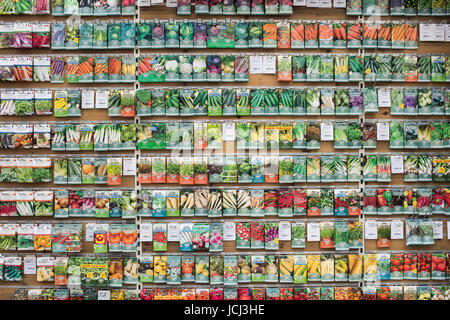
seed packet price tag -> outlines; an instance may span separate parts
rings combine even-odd
[[[333,7],[336,8],[346,8],[346,1],[344,0],[334,0],[333,3]]]
[[[258,55],[253,55],[255,56],[250,56],[250,71],[249,69],[250,74],[261,74],[263,73],[262,60],[262,56]]]
[[[235,123],[224,123],[222,124],[223,136],[223,141],[234,141],[236,140],[235,129]]]
[[[306,0],[294,0],[293,2],[293,6],[306,6]]]
[[[82,109],[94,109],[95,103],[95,91],[93,90],[83,90],[82,93]]]
[[[132,157],[134,158],[124,158],[123,161],[123,175],[126,176],[135,176],[136,174],[136,158]]]
[[[97,90],[96,92],[95,103],[95,108],[100,109],[107,109],[108,107],[108,91],[106,90]]]
[[[275,74],[276,72],[276,57],[271,55],[265,55],[262,60],[263,66],[263,74]]]
[[[443,240],[443,221],[433,221],[433,238],[439,240]]]
[[[312,7],[316,8],[319,7],[319,0],[307,0],[306,3],[306,7]]]
[[[279,240],[282,241],[290,241],[291,239],[291,223],[288,221],[281,221],[283,222],[279,222]]]
[[[164,3],[164,0],[151,0],[151,4],[153,5],[157,4],[161,4]]]
[[[223,235],[224,241],[235,241],[236,239],[236,227],[235,223],[231,221],[228,221],[223,224]]]
[[[391,101],[390,94],[390,90],[383,89],[379,89],[378,92],[378,103],[379,107],[391,107]]]
[[[365,239],[368,240],[376,240],[377,238],[377,221],[373,220],[371,220],[365,222]]]
[[[168,241],[179,242],[180,240],[180,227],[178,223],[168,223]]]
[[[433,37],[432,31],[433,33],[433,25],[431,24],[420,23],[419,28],[419,41],[433,41],[434,35]]]
[[[444,42],[445,40],[445,25],[443,24],[434,24],[434,32],[433,30],[434,40],[432,41]]]
[[[403,156],[391,156],[391,172],[394,174],[403,174],[404,170],[403,160]]]
[[[177,2],[179,1],[175,0],[166,0],[166,7],[177,7]]]
[[[447,238],[449,241],[450,237],[450,221],[447,221]]]
[[[387,122],[377,122],[377,141],[389,141],[389,123]]]
[[[153,238],[153,230],[152,223],[142,223],[141,225],[140,232],[140,236],[141,242],[152,242]]]
[[[28,256],[24,257],[24,274],[29,275],[37,274],[36,273],[36,257],[34,256]]]
[[[395,220],[391,222],[391,239],[403,239],[404,237],[404,236],[403,229],[404,231],[403,225],[403,221],[399,220]]]
[[[319,7],[322,8],[331,8],[332,6],[332,0],[319,0]]]
[[[446,24],[445,27],[445,42],[450,42],[450,24]]]
[[[309,222],[311,223],[307,223],[307,241],[309,242],[313,242],[320,241],[320,225],[319,223],[315,223]]]
[[[98,293],[98,300],[110,300],[110,290],[99,290]]]
[[[321,125],[321,141],[332,141],[334,140],[333,123],[329,122],[323,122],[319,125]]]
[[[90,242],[94,241],[94,231],[96,226],[97,225],[93,223],[89,223],[87,224],[86,225],[86,241]]]

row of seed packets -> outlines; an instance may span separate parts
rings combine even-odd
[[[296,87],[295,88],[145,88],[136,90],[123,88],[111,89],[83,89],[79,88],[34,90],[30,89],[5,89],[0,91],[0,115],[11,116],[53,115],[57,117],[80,117],[84,109],[107,109],[109,117],[160,116],[236,116],[313,115],[362,115],[363,113],[378,112],[380,108],[389,108],[392,115],[414,116],[419,115],[443,115],[450,114],[450,89],[435,87],[431,88],[427,87],[372,87],[368,86],[363,89],[352,87],[325,87],[321,89]]]
[[[446,264],[449,259],[449,254],[445,252],[419,252],[417,253],[343,254],[280,254],[274,255],[262,254],[218,255],[207,256],[199,255],[143,255],[139,261],[133,257],[37,257],[37,275],[38,282],[52,282],[58,285],[97,287],[120,287],[124,284],[149,283],[176,285],[187,283],[222,285],[236,285],[240,283],[292,283],[366,281],[379,280],[383,281],[396,280],[447,280]],[[12,260],[21,260],[21,257],[4,257],[5,281],[21,281],[21,279],[10,280],[8,267]],[[98,270],[93,270],[95,261],[99,264]],[[45,278],[39,276],[44,273]],[[13,261],[17,264],[22,261]]]
[[[412,1],[394,1],[384,0],[380,1],[368,0],[350,0],[347,1],[346,10],[347,15],[382,16],[408,16],[406,17],[415,16],[444,16],[450,14],[450,4],[448,1],[434,0]]]
[[[145,273],[140,273],[140,282],[145,283],[153,283],[180,284],[184,282],[189,282],[232,285],[249,282],[296,283],[305,283],[318,281],[325,282],[339,282],[369,280],[447,280],[449,276],[446,266],[450,258],[447,252],[436,252],[430,253],[420,252],[418,253],[404,253],[360,254],[355,253],[343,254],[293,254],[261,255],[257,254],[245,255],[204,256],[198,255],[193,256],[185,255],[152,256],[146,255],[141,258],[140,267]],[[182,266],[176,275],[165,271],[178,266]],[[415,262],[407,263],[415,258]]]
[[[267,1],[261,0],[247,0],[239,1],[235,0],[227,1],[197,0],[193,1],[189,0],[179,0],[176,7],[178,15],[204,14],[217,15],[279,15],[287,15],[293,13],[293,2],[290,0],[271,0]],[[194,12],[191,12],[191,6],[194,5]]]
[[[142,20],[136,24],[128,20],[110,20],[108,21],[58,22],[35,24],[23,22],[6,23],[0,26],[3,31],[0,41],[0,47],[29,48],[51,48],[55,50],[98,49],[133,49],[136,44],[138,48],[253,48],[296,49],[333,48],[338,49],[353,48],[418,49],[418,21],[393,21],[364,23],[353,21],[308,21],[294,20],[274,21],[214,20],[206,21]]]
[[[14,149],[47,148],[58,151],[96,150],[94,151],[147,149],[166,150],[191,150],[222,149],[227,132],[234,133],[237,148],[242,150],[265,149],[269,150],[318,149],[321,141],[333,141],[335,149],[376,148],[377,141],[389,140],[389,147],[393,149],[403,148],[410,149],[448,148],[449,140],[447,127],[450,123],[438,121],[371,121],[361,123],[354,121],[327,121],[323,122],[303,121],[276,123],[241,122],[233,123],[231,128],[225,123],[185,122],[155,123],[137,125],[132,123],[57,123],[24,124],[20,123],[0,125],[0,149]],[[378,123],[383,126],[378,134]]]
[[[140,184],[160,184],[164,183],[186,185],[205,185],[209,183],[285,183],[308,182],[357,182],[363,177],[366,182],[390,182],[393,174],[402,174],[405,181],[426,181],[449,182],[449,166],[448,155],[443,154],[433,155],[421,154],[398,155],[382,154],[368,154],[361,159],[358,155],[300,154],[299,155],[267,156],[254,155],[250,156],[225,156],[221,155],[189,157],[142,156],[137,163],[137,172],[128,161],[123,162],[123,157],[98,157],[82,156],[66,158],[18,158],[12,157],[0,159],[0,181],[6,183],[35,183],[52,181],[51,167],[53,162],[53,183],[58,184],[98,184],[121,185],[123,175],[136,175]]]
[[[449,69],[448,58],[444,55],[423,56],[423,60],[420,56],[407,54],[405,55],[378,53],[367,54],[362,57],[357,55],[339,54],[332,55],[328,54],[316,55],[277,55],[277,81],[314,81],[331,82],[366,81],[401,82],[443,82],[448,81]]]
[[[51,224],[31,224],[4,224],[0,226],[1,233],[0,237],[1,241],[1,250],[38,251],[67,252],[82,252],[84,240],[83,237],[83,228],[82,224],[56,224],[52,226]]]
[[[97,157],[87,157],[57,158],[17,157],[1,158],[0,163],[0,181],[4,183],[39,183],[52,181],[56,184],[97,184],[120,185],[122,174],[122,157]],[[53,178],[52,175],[52,163],[53,165]]]
[[[200,189],[175,189],[107,190],[89,189],[71,190],[0,190],[0,216],[8,217],[13,216],[53,216],[57,218],[83,217],[134,219],[137,215],[143,217],[168,217],[172,216],[191,217],[216,217],[237,216],[254,217],[275,216],[284,217],[307,216],[344,216],[375,215],[381,216],[406,214],[424,216],[450,214],[450,189],[446,187],[418,187],[410,186],[379,187],[365,186],[361,197],[357,189],[325,188],[258,188],[230,189],[226,188]]]
[[[156,55],[140,57],[136,67],[134,56],[101,56],[97,55],[60,57],[39,57],[37,61],[30,57],[9,56],[0,58],[1,80],[26,82],[39,81],[50,81],[54,83],[63,83],[66,79],[68,83],[117,82],[134,82],[136,69],[139,82],[220,81],[228,82],[233,81],[248,81],[249,69],[249,56],[236,54],[216,55],[186,55],[175,54],[171,55]],[[370,81],[443,82],[448,81],[449,67],[447,55],[399,55],[376,53],[363,56],[345,54],[297,55],[277,55],[277,81],[320,81],[327,82]]]
[[[140,290],[130,289],[97,290],[92,288],[78,289],[55,288],[49,289],[16,289],[12,300],[105,300],[105,295],[107,300],[234,300],[287,300],[291,301],[296,300],[384,300],[449,300],[450,290],[448,286],[428,286],[424,285],[418,286],[387,285],[383,286],[366,286],[362,289],[358,287],[337,286],[295,287],[283,287],[236,287],[186,288],[145,288]]]
[[[78,151],[91,150],[98,151],[147,149],[168,150],[191,150],[222,149],[228,132],[235,135],[236,147],[241,150],[265,149],[270,150],[318,149],[321,141],[332,141],[335,149],[377,148],[377,141],[389,140],[389,148],[394,149],[441,149],[450,147],[450,122],[434,121],[371,121],[361,123],[357,121],[314,122],[301,121],[277,123],[239,122],[233,124],[230,130],[227,123],[180,122],[142,124],[126,123],[70,123],[14,124],[0,125],[0,149],[51,149],[57,151]],[[378,123],[386,128],[381,128],[378,135]],[[255,127],[262,132],[256,136]],[[315,138],[314,134],[321,136]]]

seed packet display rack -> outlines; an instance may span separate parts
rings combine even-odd
[[[304,19],[310,18],[319,19],[350,19],[342,12],[335,9],[319,9],[317,14],[317,9],[306,9],[302,8],[294,8],[294,14],[293,18]],[[136,24],[141,20],[155,17],[166,18],[179,18],[175,14],[173,9],[154,6],[148,8],[136,6],[133,22]],[[44,288],[49,286],[42,286],[32,278],[26,278],[26,283],[15,285],[1,285],[0,290],[0,298],[5,299],[9,299],[15,288],[21,288],[25,287],[34,288]],[[249,81],[246,85],[251,88],[257,86],[284,85],[284,83],[277,83],[274,76],[260,75],[250,75]],[[137,215],[134,222],[136,223],[139,232],[141,224],[147,222],[178,222],[185,221],[186,217],[182,219],[178,218],[150,219]],[[429,52],[442,53],[442,46],[434,44],[430,45],[421,42],[417,51],[425,53]],[[135,46],[133,53],[136,64],[141,56],[150,52],[157,51],[162,53],[170,51],[167,49],[159,50],[141,49]],[[99,110],[92,110],[87,114],[83,114],[82,119],[92,119],[91,116],[96,120],[105,120],[105,114]],[[375,115],[363,113],[358,116],[358,121],[361,123],[368,119],[377,118],[390,118],[390,116],[379,112]],[[139,242],[135,256],[139,259],[144,255],[150,251],[148,243]],[[121,187],[128,187],[133,188],[138,191],[145,187],[135,179],[127,179]],[[326,253],[326,251],[321,250],[314,244],[308,244],[306,251],[294,251],[297,253],[307,254],[308,253]],[[135,150],[125,154],[128,156],[134,156],[137,162],[141,156],[148,155],[148,151]],[[370,241],[366,240],[363,247],[357,251],[362,254],[374,252],[373,244],[367,245]],[[229,246],[225,241],[224,246],[224,253],[242,253],[236,250],[234,244],[229,243]],[[449,240],[440,242],[432,249],[441,250],[449,250]],[[147,84],[140,83],[137,79],[131,84],[135,90],[152,87]],[[58,220],[43,218],[39,220],[35,218],[32,220],[25,220],[26,223],[39,222],[44,221],[47,223],[58,223]],[[357,184],[360,192],[362,196],[365,186],[372,186],[372,183],[367,183],[362,179]],[[71,223],[81,223],[104,222],[104,220],[100,221],[89,219],[84,219],[80,220],[70,220]],[[405,250],[404,244],[393,241],[391,248],[394,250]],[[179,254],[174,243],[169,243],[167,253],[175,254]],[[143,284],[138,281],[134,288],[139,289],[150,287],[155,287],[158,285],[152,284]],[[365,281],[348,284],[350,286],[357,286],[360,288],[372,284]],[[286,245],[281,247],[280,253],[291,253],[290,246]],[[357,151],[362,158],[366,155],[366,149],[361,148],[358,150],[351,150],[353,153]],[[366,85],[373,84],[366,81],[361,81],[356,84],[363,90]],[[203,221],[207,220],[211,222],[230,221],[234,220],[229,218],[221,220],[213,219],[205,219],[200,220]],[[353,18],[363,23],[369,18],[361,15]],[[355,219],[364,224],[367,219],[364,215],[360,215]],[[360,47],[358,54],[364,57],[368,50]],[[279,54],[279,50],[271,50],[268,52],[264,48],[264,54]],[[136,116],[131,119],[137,124],[141,123],[141,117]],[[380,142],[380,147],[375,151],[385,151],[386,146]],[[330,152],[325,142],[323,147],[320,151]],[[54,87],[67,87],[69,88],[73,85],[67,84],[57,85]],[[258,49],[249,49],[251,53],[259,54]],[[323,220],[339,220],[339,218],[332,217],[328,217]],[[91,252],[90,243],[85,243],[88,252]],[[6,223],[11,222],[10,219],[6,220],[2,218],[0,223]],[[13,87],[18,85],[6,83],[5,87]],[[265,220],[252,217],[244,220]],[[225,145],[224,151],[230,151],[229,145]],[[12,50],[13,54],[22,54],[24,53]],[[321,221],[323,219],[311,218],[312,221]],[[19,252],[18,256],[24,256],[28,254]],[[224,49],[219,52],[229,52],[232,50]],[[180,86],[192,86],[188,83],[184,83]],[[34,252],[28,255],[40,255],[42,254]],[[259,284],[255,287],[264,287],[268,284],[263,285]],[[112,219],[108,219],[109,224],[115,221]],[[52,19],[55,17],[46,17],[42,19]],[[394,176],[392,184],[397,182]],[[445,46],[446,54],[450,51]],[[12,186],[5,186],[4,184],[0,186],[9,188]],[[408,51],[402,50],[400,51],[408,54]],[[105,87],[108,85],[97,85],[100,87]],[[301,221],[309,221],[310,217]],[[190,219],[190,221],[200,221],[195,219]],[[402,180],[396,184],[403,184]],[[84,16],[82,19],[91,19]],[[27,84],[23,87],[32,87]],[[330,184],[321,184],[322,187]],[[246,285],[246,287],[252,287],[253,285]],[[351,185],[356,187],[356,182]],[[23,20],[28,19],[24,15]],[[36,84],[38,88],[42,84]],[[43,85],[42,87],[48,87],[48,85]],[[29,118],[22,118],[29,121]],[[266,116],[260,119],[267,119]],[[14,117],[14,121],[19,120]],[[22,221],[18,218],[17,222]],[[166,118],[170,121],[172,118]],[[155,189],[160,187],[151,187]],[[390,251],[381,251],[385,253]],[[258,119],[261,117],[253,117]],[[233,51],[238,53],[238,50]],[[314,86],[318,85],[315,82]],[[371,248],[368,251],[367,247]]]

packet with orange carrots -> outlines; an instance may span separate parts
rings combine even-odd
[[[395,23],[393,24],[392,25],[392,48],[395,49],[404,49],[405,47],[405,39],[406,35],[405,30],[405,24],[403,23]]]
[[[361,36],[361,23],[359,22],[348,22],[346,26],[347,36],[347,48],[360,48],[362,44],[361,41],[362,37]]]
[[[307,21],[305,24],[305,48],[317,48],[319,47],[318,38],[319,32],[318,27],[318,23],[316,22]]]
[[[391,34],[391,24],[387,22],[385,23],[381,23],[378,27],[378,41],[377,46],[378,48],[382,48],[384,49],[389,48],[393,45]]]
[[[275,23],[271,22],[265,22],[263,25],[263,40],[262,38],[264,48],[277,48],[277,26]]]
[[[345,21],[334,21],[336,22],[332,24],[333,42],[333,48],[341,49],[345,49],[346,48],[347,36],[347,30],[346,32],[347,25]]]
[[[324,21],[319,23],[319,44],[320,48],[333,48],[333,25],[326,21]]]
[[[294,49],[297,49],[304,48],[305,35],[304,32],[304,26],[303,22],[291,22],[290,25],[290,32],[291,32],[290,36],[291,42],[290,47]]]
[[[409,21],[408,20],[405,24],[405,48],[408,49],[417,49],[418,47],[418,26],[417,22]]]
[[[377,48],[378,30],[378,25],[375,23],[368,22],[363,24],[363,47],[366,48]]]

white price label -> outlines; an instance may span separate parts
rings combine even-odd
[[[450,42],[450,24],[446,24],[445,27],[445,42]]]
[[[228,221],[223,224],[223,235],[224,241],[235,241],[236,239],[236,227],[235,223],[231,221]]]
[[[320,241],[320,223],[314,223],[311,222],[307,223],[307,241],[309,242],[313,242]]]
[[[152,242],[153,240],[153,228],[152,223],[142,223],[140,227],[140,238],[141,242]]]
[[[288,221],[283,221],[279,222],[279,240],[282,241],[290,241],[291,239],[291,223]]]
[[[390,90],[384,89],[379,89],[378,92],[378,106],[381,107],[391,107],[391,101],[390,94]]]
[[[365,221],[365,239],[368,240],[376,240],[377,238],[377,221],[373,220],[367,220],[369,221]]]
[[[166,0],[166,7],[177,7],[178,3],[178,1],[176,0]]]
[[[90,242],[94,241],[94,233],[96,225],[95,223],[88,223],[87,225],[86,223],[86,228],[85,233],[86,241]]]
[[[107,109],[108,107],[108,91],[106,90],[98,90],[96,91],[95,104],[95,108],[100,109]]]
[[[36,274],[36,257],[34,256],[28,256],[24,257],[24,274],[27,275],[31,275]]]
[[[445,41],[445,24],[434,24],[434,30],[433,34],[434,36],[434,40],[432,41],[443,42]]]
[[[132,157],[134,158],[123,158],[123,175],[126,176],[135,176],[136,174],[136,158]]]
[[[332,0],[319,0],[319,7],[322,8],[331,8],[332,6]]]
[[[229,122],[222,124],[223,137],[223,141],[235,141],[236,139],[235,123]]]
[[[435,221],[434,219],[433,224],[433,238],[439,240],[443,240],[444,236],[443,235],[443,221]]]
[[[450,220],[448,221],[447,222],[447,239],[450,240]]]
[[[333,141],[334,139],[334,132],[333,123],[329,122],[321,122],[320,126],[321,140],[322,141]]]
[[[179,242],[180,240],[180,227],[179,223],[173,222],[169,223],[168,224],[168,234],[167,239],[168,241]]]
[[[401,220],[395,220],[391,222],[391,239],[403,239],[404,237],[404,232],[403,221]]]
[[[377,122],[377,141],[389,141],[389,123],[387,122]]]
[[[419,26],[419,41],[423,42],[426,41],[433,41],[433,39],[434,37],[432,33],[434,28],[433,29],[433,25],[431,24],[420,23]]]
[[[93,90],[83,90],[82,93],[82,109],[94,109],[95,103],[95,91]]]
[[[275,74],[276,72],[276,56],[268,55],[264,55],[262,61],[263,67],[262,65],[263,70],[263,74]]]
[[[346,8],[346,0],[334,0],[333,3],[333,7],[336,8]]]
[[[164,0],[151,0],[151,4],[153,5],[162,4],[164,3]]]
[[[293,2],[293,6],[306,6],[306,0],[294,0]]]
[[[392,174],[403,174],[404,171],[403,156],[391,156],[391,170]]]
[[[319,0],[306,0],[306,7],[311,7],[315,8],[319,7]]]
[[[249,62],[250,64],[250,68],[249,73],[252,74],[261,74],[263,73],[262,60],[262,56],[258,55],[254,55],[256,56],[250,56]]]
[[[110,290],[98,290],[98,300],[110,300]]]

